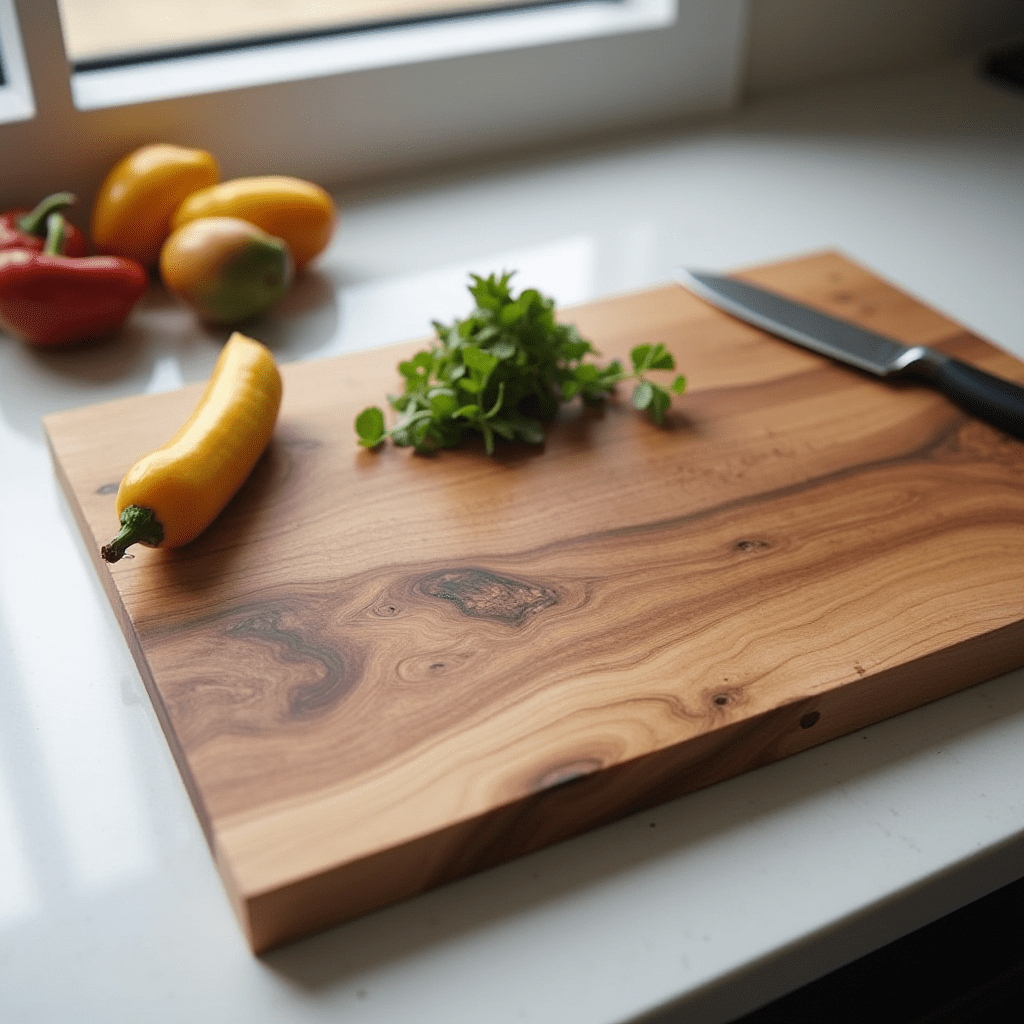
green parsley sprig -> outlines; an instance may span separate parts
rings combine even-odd
[[[667,389],[649,378],[648,372],[674,370],[674,358],[662,343],[637,345],[631,352],[632,372],[627,372],[618,360],[602,367],[586,359],[598,353],[573,325],[559,323],[554,316],[555,301],[530,288],[515,297],[508,286],[513,272],[485,278],[473,273],[469,290],[477,305],[469,317],[447,325],[434,321],[437,341],[397,367],[404,380],[404,393],[387,397],[399,417],[394,426],[387,430],[383,411],[375,405],[363,410],[354,421],[360,445],[373,449],[389,437],[394,444],[427,451],[458,445],[468,433],[482,436],[487,454],[493,453],[496,438],[537,443],[544,441],[543,422],[552,419],[561,403],[579,397],[588,402],[604,399],[621,382],[636,380],[631,403],[660,425],[670,404],[670,393],[682,394],[686,386],[685,376],[676,376]]]

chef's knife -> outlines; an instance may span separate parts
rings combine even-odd
[[[928,382],[965,410],[1018,438],[1024,439],[1024,387],[995,376],[928,347],[917,345],[909,346],[792,301],[772,292],[736,279],[703,272],[684,270],[679,272],[679,281],[700,297],[726,312],[775,335],[879,377],[890,378],[913,376]]]

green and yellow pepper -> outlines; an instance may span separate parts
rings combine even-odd
[[[287,244],[251,223],[234,217],[206,217],[187,222],[173,232],[163,246],[159,264],[161,277],[168,290],[193,309],[203,321],[212,324],[237,324],[263,313],[280,300],[293,280],[293,261]]]

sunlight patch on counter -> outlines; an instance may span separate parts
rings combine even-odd
[[[335,351],[352,351],[431,336],[433,320],[449,323],[472,312],[472,300],[467,290],[473,273],[485,276],[515,270],[511,284],[514,292],[531,287],[554,299],[558,307],[580,303],[594,297],[599,242],[590,234],[581,234],[529,247],[495,252],[410,274],[344,286],[338,292],[340,322]]]

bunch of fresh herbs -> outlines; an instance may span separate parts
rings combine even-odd
[[[580,397],[586,401],[598,401],[609,395],[618,383],[636,380],[631,402],[638,410],[645,410],[660,425],[670,404],[670,393],[683,394],[686,378],[677,375],[667,389],[646,377],[649,371],[674,370],[674,359],[662,343],[638,345],[631,351],[632,373],[615,360],[603,368],[585,360],[597,352],[573,325],[556,321],[553,300],[530,288],[515,297],[508,286],[513,273],[504,273],[499,277],[473,275],[469,290],[477,306],[469,316],[448,326],[435,321],[436,342],[397,367],[404,380],[404,393],[388,398],[399,419],[389,431],[380,407],[368,407],[354,421],[360,444],[371,449],[390,437],[393,443],[425,452],[458,445],[468,433],[482,436],[487,454],[493,453],[496,438],[537,443],[544,441],[543,423],[553,418],[561,402]]]

